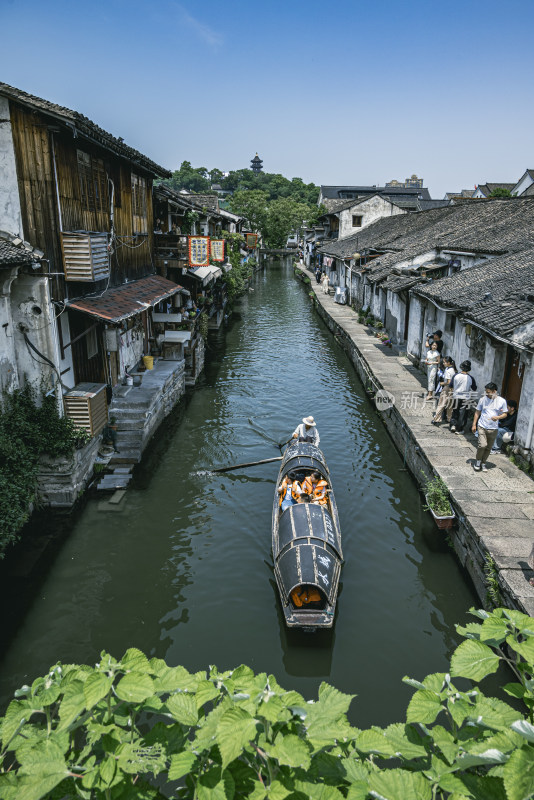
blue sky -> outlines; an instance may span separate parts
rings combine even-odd
[[[485,182],[516,181],[534,162],[532,141],[534,56],[530,41],[534,18],[534,3],[530,0],[499,2],[492,0],[394,0],[280,1],[249,3],[233,0],[223,2],[96,0],[89,4],[62,0],[0,0],[0,80],[78,111],[166,167],[176,169],[182,160],[224,170],[246,167],[257,150],[266,170],[318,183],[379,184],[394,178],[402,180],[414,172],[423,177],[433,197]]]

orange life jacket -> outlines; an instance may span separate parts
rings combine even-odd
[[[315,589],[311,587],[307,588],[297,587],[291,592],[291,598],[295,606],[299,607],[299,608],[306,604],[313,602],[319,602],[321,599],[319,592]]]
[[[279,504],[280,507],[286,494],[288,486],[291,486],[291,495],[294,500],[297,501],[300,493],[298,490],[299,485],[297,481],[291,482],[287,476],[283,480],[281,485],[283,490],[280,495]]]
[[[314,485],[311,480],[311,476],[307,476],[302,485],[303,490],[309,494],[315,501],[322,505],[327,505],[327,500],[326,489],[328,485],[324,479],[321,479]]]

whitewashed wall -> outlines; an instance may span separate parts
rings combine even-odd
[[[0,97],[0,229],[24,238],[17,178],[16,166],[9,107],[9,101],[4,97]]]
[[[119,337],[120,377],[123,376],[126,371],[133,370],[143,355],[144,349],[144,333],[141,325],[136,325],[131,329],[121,333]]]
[[[396,206],[380,196],[374,196],[339,213],[339,240],[348,236],[356,235],[359,231],[381,218],[408,213],[405,209]],[[352,219],[353,215],[362,217],[362,225],[358,227],[352,227]]]

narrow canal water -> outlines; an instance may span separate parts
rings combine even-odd
[[[323,679],[358,696],[350,710],[353,723],[364,726],[402,720],[411,691],[400,682],[405,674],[418,678],[447,667],[447,659],[458,642],[453,623],[465,622],[467,608],[478,603],[442,538],[434,531],[415,488],[347,358],[313,310],[305,288],[295,281],[289,265],[273,264],[258,274],[227,330],[211,338],[206,368],[198,386],[171,415],[118,511],[102,511],[99,498],[89,501],[66,539],[1,661],[0,694],[2,709],[14,689],[46,671],[55,661],[94,663],[104,648],[119,657],[131,645],[194,671],[215,663],[222,670],[245,662],[255,670],[273,672],[282,686],[297,689],[311,699]],[[275,463],[226,474],[209,474],[209,468],[279,455],[271,440],[286,440],[302,417],[315,416],[338,500],[345,558],[335,631],[318,635],[288,633],[284,628],[273,578],[270,550],[271,504],[279,465]]]

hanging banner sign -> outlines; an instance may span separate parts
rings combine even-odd
[[[246,239],[246,245],[249,249],[253,249],[257,246],[258,236],[257,234],[245,233]]]
[[[210,260],[210,237],[202,236],[189,236],[188,241],[189,263],[190,267],[209,266]]]
[[[211,244],[211,260],[218,262],[224,262],[225,259],[224,254],[224,249],[225,239],[211,239],[210,246]]]

